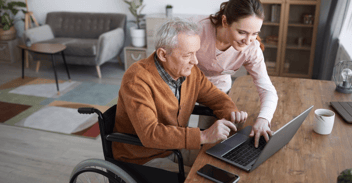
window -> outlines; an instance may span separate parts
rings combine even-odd
[[[347,12],[346,18],[344,21],[341,33],[339,37],[340,43],[341,44],[342,44],[346,51],[349,55],[350,58],[352,58],[352,3],[350,0],[348,7],[349,5]]]

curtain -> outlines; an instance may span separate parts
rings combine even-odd
[[[316,46],[314,63],[313,74],[313,79],[330,80],[332,76],[335,60],[339,45],[338,38],[341,32],[343,21],[346,17],[349,4],[351,0],[330,0],[332,1],[325,0],[321,0],[320,20],[318,30]]]

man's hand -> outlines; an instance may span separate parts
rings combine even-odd
[[[254,137],[255,141],[255,146],[257,149],[259,142],[260,136],[264,136],[265,140],[268,141],[269,141],[269,136],[272,136],[272,132],[273,133],[270,129],[270,125],[269,121],[263,118],[257,118],[256,122],[255,123],[252,128],[250,135],[250,137],[256,136]]]
[[[247,119],[248,115],[247,112],[241,111],[237,111],[235,112],[231,112],[231,121],[234,123],[244,123]]]
[[[201,144],[214,143],[220,140],[225,140],[229,136],[231,129],[235,131],[237,131],[237,129],[235,125],[231,122],[224,119],[220,119],[222,120],[217,120],[211,127],[203,131],[201,131]]]

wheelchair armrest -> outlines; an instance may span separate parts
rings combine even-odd
[[[217,117],[213,114],[213,110],[208,107],[205,106],[195,105],[193,110],[192,114],[199,115],[212,116]]]
[[[137,135],[127,134],[115,132],[115,133],[110,134],[106,136],[106,140],[111,141],[125,143],[133,145],[143,146],[143,145]]]

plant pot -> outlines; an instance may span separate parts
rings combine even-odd
[[[166,8],[166,17],[168,18],[172,18],[172,8]]]
[[[130,32],[132,40],[132,45],[135,47],[144,47],[146,45],[145,36],[145,29],[136,29],[135,27],[131,27],[130,30]]]
[[[16,30],[13,25],[9,30],[2,30],[4,29],[0,28],[0,40],[6,41],[15,39],[16,37]]]

